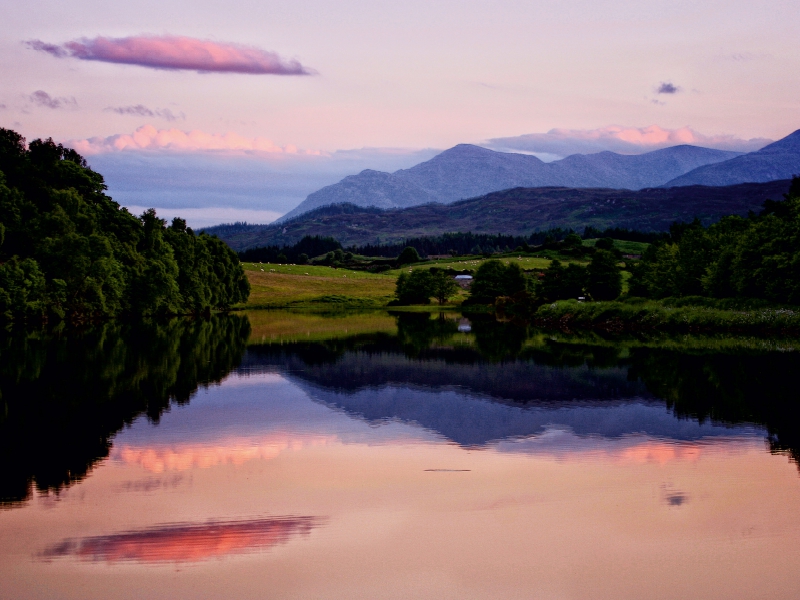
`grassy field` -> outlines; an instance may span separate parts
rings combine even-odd
[[[470,270],[475,271],[483,263],[491,259],[477,258],[455,258],[451,259],[440,259],[426,262],[414,265],[408,265],[402,269],[397,269],[386,272],[396,277],[401,272],[410,269],[428,269],[432,267],[436,267],[445,269],[450,268],[457,270]],[[548,267],[551,261],[551,259],[530,257],[509,256],[497,258],[506,264],[513,262],[518,263],[524,269],[544,269]],[[588,264],[588,261],[583,261],[584,264]],[[573,258],[573,262],[582,262],[576,261]]]
[[[394,335],[397,331],[396,319],[383,311],[321,313],[279,310],[254,310],[245,312],[250,322],[252,329],[248,344],[270,344],[303,341],[320,341],[365,333],[373,333],[380,332]]]
[[[614,247],[625,254],[643,254],[650,245],[649,243],[618,240],[614,240]],[[598,239],[588,239],[583,241],[584,245],[593,247],[596,243]]]
[[[353,271],[320,266],[278,265],[251,263],[242,263],[251,286],[251,293],[246,308],[272,308],[311,305],[337,307],[361,307],[384,306],[394,296],[396,276]]]

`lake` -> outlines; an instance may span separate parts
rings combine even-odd
[[[588,333],[547,332],[483,315],[372,312],[319,314],[282,311],[256,311],[209,318],[1,333],[0,349],[0,598],[334,598],[616,598],[800,598],[800,393],[800,342],[796,340],[693,336],[608,338]]]

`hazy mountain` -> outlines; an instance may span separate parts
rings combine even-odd
[[[746,182],[763,182],[790,178],[794,175],[800,174],[800,129],[788,136],[757,151],[724,161],[700,167],[667,182],[664,186],[711,185],[715,186],[730,185]]]
[[[682,145],[633,156],[608,152],[586,155],[574,155],[548,164],[531,155],[498,152],[472,145],[461,144],[411,168],[389,173],[367,170],[311,194],[297,207],[282,217],[281,222],[322,206],[347,202],[359,206],[375,206],[383,208],[406,207],[434,202],[445,204],[499,190],[520,187],[544,187],[549,186],[639,189],[658,186],[667,181],[701,166],[729,160],[740,153]]]
[[[342,204],[320,207],[284,223],[267,225],[223,225],[206,229],[208,233],[215,234],[236,250],[268,245],[292,245],[306,235],[333,236],[345,246],[356,245],[399,243],[411,237],[434,236],[449,232],[466,232],[496,234],[524,235],[554,227],[581,229],[589,225],[601,229],[618,226],[645,231],[666,231],[674,221],[690,221],[696,217],[708,224],[730,214],[746,215],[749,210],[759,211],[765,199],[781,200],[791,181],[742,184],[724,187],[695,186],[630,190],[586,188],[515,188],[449,204],[433,203],[405,208],[382,209]]]

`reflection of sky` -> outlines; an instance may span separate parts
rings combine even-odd
[[[525,406],[498,402],[464,389],[434,389],[421,386],[386,385],[350,391],[332,390],[289,375],[263,374],[231,377],[221,385],[198,393],[188,405],[173,408],[155,427],[142,418],[115,439],[111,455],[116,461],[139,465],[152,473],[171,472],[229,464],[237,466],[254,459],[269,460],[285,452],[338,443],[374,444],[452,441],[467,447],[492,447],[502,452],[561,456],[600,453],[614,460],[670,461],[688,459],[715,439],[758,438],[765,434],[752,426],[725,426],[674,417],[662,402],[638,398],[606,400],[578,399],[574,401]]]

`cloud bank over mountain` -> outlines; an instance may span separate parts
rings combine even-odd
[[[654,125],[642,128],[611,125],[602,128],[583,130],[556,128],[544,133],[537,133],[490,139],[484,145],[495,150],[550,155],[554,157],[564,157],[574,154],[587,154],[609,151],[625,154],[638,154],[677,145],[687,144],[716,149],[741,152],[752,152],[769,144],[772,140],[760,138],[746,140],[730,134],[712,135],[705,135],[686,127],[678,129],[669,129]]]
[[[315,150],[300,150],[293,145],[278,146],[270,140],[262,137],[248,138],[235,133],[213,134],[197,130],[185,131],[174,128],[158,130],[151,125],[144,125],[130,134],[118,134],[106,137],[96,137],[80,140],[71,140],[66,144],[83,154],[87,155],[126,150],[167,150],[183,152],[214,151],[305,154],[318,155],[322,152]],[[138,107],[126,107],[134,110]]]

